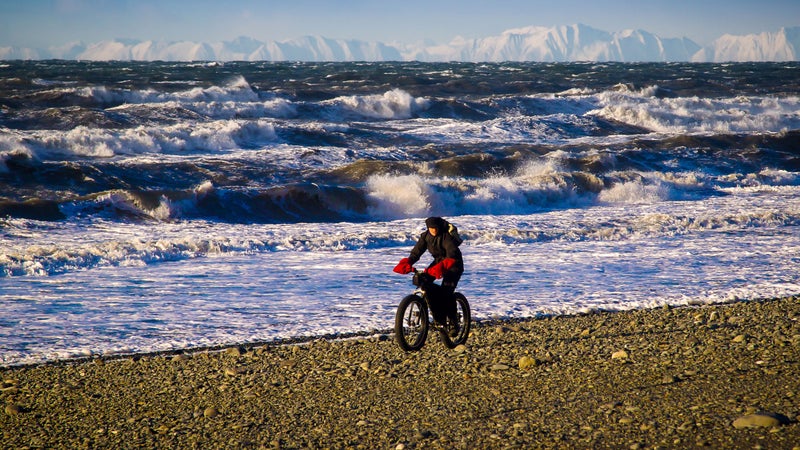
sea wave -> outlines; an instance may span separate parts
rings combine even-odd
[[[0,215],[41,220],[60,220],[94,216],[126,221],[217,220],[232,223],[282,223],[384,220],[416,216],[435,211],[450,215],[479,214],[530,214],[548,210],[620,203],[653,203],[663,201],[694,200],[723,195],[731,188],[753,186],[800,186],[800,172],[791,145],[797,134],[789,133],[784,136],[748,137],[753,144],[768,142],[771,148],[742,153],[733,137],[731,150],[722,138],[692,138],[690,147],[676,147],[674,139],[643,142],[649,149],[540,150],[536,147],[515,147],[487,152],[467,151],[465,155],[449,156],[449,147],[426,150],[425,160],[405,151],[381,149],[358,153],[346,148],[280,146],[251,151],[235,150],[215,156],[187,157],[180,152],[168,158],[159,152],[114,159],[84,163],[35,161],[33,151],[5,155],[6,177],[18,180],[0,201]],[[224,133],[214,137],[214,145],[239,147]],[[272,139],[270,126],[252,132]],[[38,195],[32,199],[26,186],[39,185]],[[248,134],[237,127],[232,128],[238,139]]]
[[[128,104],[139,104],[177,102],[181,103],[214,102],[254,102],[259,100],[259,96],[251,87],[244,77],[239,75],[220,85],[214,85],[206,87],[194,87],[187,90],[171,92],[158,90],[153,88],[135,89],[105,85],[78,86],[76,82],[62,83],[55,80],[35,83],[42,86],[60,86],[54,88],[37,91],[29,97],[23,97],[22,100],[31,101],[43,107],[53,107],[78,106],[100,108],[108,108]]]
[[[163,154],[176,154],[199,151],[206,153],[259,146],[278,140],[273,123],[266,119],[256,121],[242,120],[224,120],[205,122],[200,124],[186,123],[172,125],[148,127],[143,126],[129,129],[107,129],[91,127],[82,125],[66,131],[39,130],[25,133],[15,130],[0,130],[0,155],[25,154],[37,159],[92,158],[109,158],[121,155],[132,155],[152,153]]]
[[[401,89],[393,89],[381,95],[358,95],[341,97],[321,102],[321,106],[332,108],[333,116],[337,121],[353,117],[359,118],[388,120],[397,119],[407,119],[426,109],[430,106],[430,100],[423,98],[416,98]]]
[[[288,225],[221,224],[217,222],[160,222],[155,235],[153,226],[97,220],[84,224],[65,222],[50,223],[21,219],[0,219],[0,231],[4,237],[0,249],[0,276],[47,276],[99,267],[144,265],[229,254],[296,252],[333,252],[402,247],[407,248],[413,244],[421,230],[419,222],[420,211],[411,211],[414,218],[373,222]],[[797,203],[797,187],[762,187],[739,191],[739,195],[762,196],[763,206],[743,210],[737,209],[738,200],[732,197],[720,197],[689,213],[675,213],[673,209],[659,207],[663,202],[644,208],[641,215],[629,216],[623,204],[602,207],[606,214],[589,214],[586,209],[576,209],[569,213],[526,215],[464,215],[448,216],[458,225],[468,253],[470,246],[516,245],[560,241],[619,241],[707,232],[726,233],[756,232],[800,225],[800,207]],[[782,198],[784,208],[777,212],[771,205],[775,198]],[[120,202],[109,195],[108,202]]]
[[[800,129],[800,97],[740,96],[729,98],[685,97],[663,97],[656,94],[660,91],[657,85],[634,90],[623,84],[617,88],[601,92],[597,97],[600,108],[587,113],[656,132],[677,134],[694,133],[780,132]]]
[[[784,74],[785,68],[771,65],[726,65],[727,75],[716,74],[715,65],[533,64],[470,65],[466,64],[226,64],[222,66],[172,63],[106,63],[94,65],[50,61],[29,65],[14,63],[11,76],[0,81],[0,216],[43,220],[75,220],[91,216],[122,221],[216,220],[232,223],[286,223],[386,220],[441,210],[442,214],[523,214],[604,204],[665,202],[725,195],[726,189],[759,185],[792,186],[798,184],[799,93],[766,77],[758,87],[729,74]]]

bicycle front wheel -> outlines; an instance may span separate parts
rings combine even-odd
[[[416,351],[422,348],[427,337],[428,329],[428,314],[427,307],[423,299],[417,295],[407,295],[400,303],[397,309],[394,330],[395,340],[399,347],[405,351]]]

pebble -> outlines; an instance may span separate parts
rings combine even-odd
[[[522,357],[521,357],[518,363],[519,368],[524,370],[529,368],[534,367],[537,365],[537,361],[533,358],[529,356],[524,356]]]
[[[235,368],[229,367],[224,370],[225,375],[230,376],[236,376],[241,374],[245,372],[245,368]]]
[[[671,384],[676,383],[680,381],[680,377],[673,375],[665,375],[662,379],[662,384]]]
[[[203,416],[207,418],[212,418],[217,416],[218,415],[218,411],[216,407],[208,407],[203,411]]]
[[[246,351],[243,347],[237,346],[235,347],[230,347],[225,350],[225,354],[231,356],[242,356]]]
[[[778,415],[769,413],[757,413],[755,414],[745,415],[734,420],[733,425],[736,429],[751,428],[772,428],[780,426],[784,424],[785,419]]]
[[[625,350],[620,350],[613,352],[611,356],[612,359],[625,359],[629,358],[629,353]]]

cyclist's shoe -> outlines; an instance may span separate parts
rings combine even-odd
[[[450,336],[450,337],[454,338],[457,337],[460,331],[460,326],[458,322],[453,320],[448,320],[448,325],[447,329]]]
[[[448,320],[446,316],[443,316],[432,311],[433,325],[434,330],[441,330],[439,329],[446,330],[447,328]]]

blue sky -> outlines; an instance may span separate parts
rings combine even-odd
[[[372,41],[414,43],[426,40],[445,44],[457,36],[472,38],[496,35],[507,29],[532,25],[549,26],[581,23],[606,31],[617,31],[633,28],[643,29],[664,37],[687,37],[704,46],[723,34],[747,34],[800,25],[800,0],[640,0],[636,1],[586,0],[411,0],[391,1],[369,0],[6,0],[0,0],[0,46],[12,46],[45,48],[76,41],[89,43],[118,38],[175,41],[182,40],[216,42],[247,36],[263,41],[288,39],[309,35]]]

